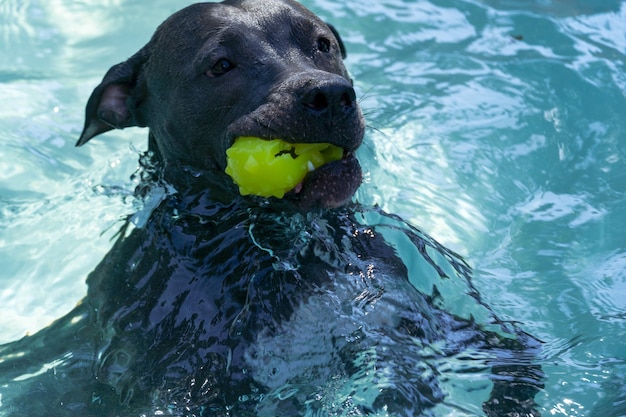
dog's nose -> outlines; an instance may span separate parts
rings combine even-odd
[[[343,113],[353,111],[356,107],[356,95],[354,90],[348,82],[341,82],[333,81],[314,85],[302,95],[301,102],[308,111],[316,115],[320,115],[329,111],[333,114]]]

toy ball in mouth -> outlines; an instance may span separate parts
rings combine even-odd
[[[288,192],[297,188],[302,182],[308,173],[325,164],[334,161],[341,160],[343,156],[343,149],[327,143],[289,143],[279,139],[267,140],[255,137],[238,137],[227,151],[227,166],[225,171],[238,186],[241,195],[252,195],[281,198]]]

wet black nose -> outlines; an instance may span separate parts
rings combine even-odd
[[[343,79],[338,80],[336,79],[316,83],[303,93],[301,100],[302,104],[308,112],[317,115],[321,115],[325,113],[338,114],[347,113],[355,111],[356,107],[356,94],[350,83]]]

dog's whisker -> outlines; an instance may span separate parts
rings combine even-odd
[[[366,125],[366,129],[376,132],[380,137],[381,135],[383,139],[391,144],[393,148],[397,151],[400,149],[395,140],[391,136],[381,129],[370,125]]]
[[[373,95],[371,93],[376,87],[377,86],[372,86],[364,92],[361,95],[357,100],[360,105],[363,101]]]

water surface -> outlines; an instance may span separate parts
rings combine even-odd
[[[359,155],[367,177],[356,199],[401,215],[448,247],[462,254],[475,270],[474,285],[498,316],[513,321],[545,342],[541,363],[546,374],[544,390],[536,397],[544,415],[583,416],[626,416],[626,214],[626,1],[467,1],[351,0],[340,2],[312,0],[303,2],[338,28],[348,48],[348,61],[370,128]],[[136,209],[132,193],[138,154],[146,147],[146,132],[138,129],[108,134],[77,150],[73,145],[82,127],[83,107],[89,94],[109,66],[125,59],[145,43],[159,22],[189,2],[159,0],[144,4],[124,0],[97,2],[3,0],[0,4],[0,162],[0,342],[7,342],[38,330],[73,308],[85,293],[84,279],[108,250],[121,218]]]

